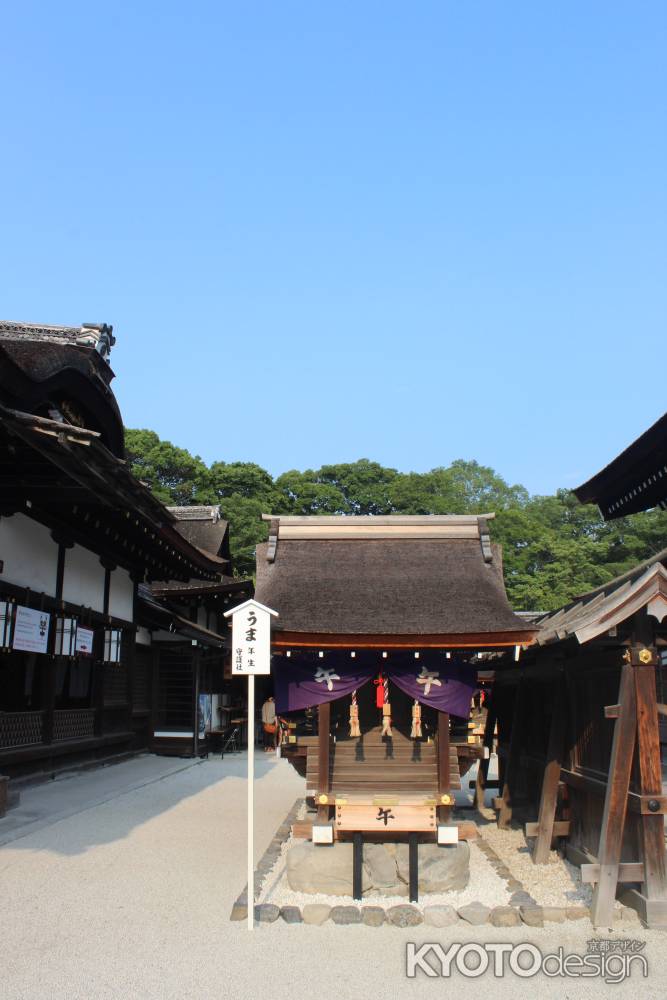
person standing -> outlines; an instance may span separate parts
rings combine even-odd
[[[264,751],[269,752],[275,749],[276,741],[276,717],[275,704],[273,696],[268,696],[261,707],[264,742]]]

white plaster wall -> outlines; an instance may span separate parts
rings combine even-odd
[[[134,585],[127,571],[121,568],[117,568],[110,574],[109,615],[129,622],[133,622],[133,603]]]
[[[0,518],[0,558],[4,564],[1,580],[55,597],[56,587],[58,546],[51,537],[49,528],[22,514],[16,514],[12,516]]]
[[[141,645],[150,646],[152,642],[151,633],[146,627],[138,626],[136,633],[136,643]]]
[[[207,611],[205,607],[199,607],[197,611],[197,622],[200,627],[207,628]]]
[[[103,612],[105,571],[99,560],[99,555],[78,545],[66,550],[63,590],[63,600],[78,605],[89,607],[96,611]]]

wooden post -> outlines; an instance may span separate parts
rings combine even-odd
[[[495,710],[491,704],[487,709],[487,713],[483,741],[483,745],[488,752],[488,755],[479,761],[473,801],[473,809],[482,810],[484,806],[484,801],[491,751],[492,753],[496,716]]]
[[[328,796],[330,789],[330,727],[331,707],[330,702],[323,702],[318,707],[318,797],[323,794]],[[327,822],[329,818],[329,805],[318,803],[317,822]]]
[[[516,780],[516,774],[519,764],[521,745],[521,727],[523,719],[523,707],[525,698],[524,681],[522,677],[518,682],[512,717],[512,724],[509,748],[506,764],[503,770],[503,781],[501,795],[501,805],[498,817],[498,827],[502,829],[508,829],[511,823],[513,806],[512,798]]]
[[[547,864],[552,841],[561,766],[563,762],[565,727],[565,693],[563,680],[559,678],[557,682],[557,688],[550,728],[545,769],[542,787],[538,819],[538,831],[533,850],[532,859],[535,864]]]
[[[655,676],[656,662],[655,649],[650,649],[653,658],[647,664],[639,661],[633,666],[635,683],[637,722],[637,745],[640,794],[660,799],[662,791],[660,748]],[[639,846],[644,867],[644,880],[642,886],[642,893],[648,901],[667,901],[667,879],[665,861],[664,816],[661,812],[642,812],[639,818]]]
[[[448,712],[438,711],[438,732],[437,736],[438,766],[438,789],[439,799],[443,794],[451,795],[450,758],[450,717]],[[446,822],[450,819],[451,812],[451,806],[438,804],[438,818]]]
[[[418,902],[418,834],[412,831],[409,835],[409,902]]]
[[[247,918],[248,930],[252,932],[254,925],[254,780],[255,722],[255,674],[248,674],[248,716],[247,779]]]
[[[353,898],[358,901],[362,901],[362,891],[363,893],[362,878],[363,844],[363,837],[360,831],[353,832]]]
[[[192,679],[193,715],[193,757],[199,756],[199,653],[199,648],[196,640],[192,640]],[[250,725],[248,725],[248,738],[250,741]]]
[[[618,716],[615,723],[598,852],[598,860],[600,867],[599,880],[594,889],[591,907],[591,921],[595,927],[611,925],[619,871],[623,833],[634,750],[636,726],[636,702],[634,668],[629,661],[622,665],[618,703]]]

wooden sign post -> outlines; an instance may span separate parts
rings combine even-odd
[[[247,759],[248,763],[247,786],[247,911],[248,929],[252,931],[254,924],[254,755],[255,733],[255,688],[254,679],[256,674],[268,675],[270,671],[270,639],[271,617],[279,614],[252,599],[225,613],[225,617],[232,616],[232,676],[246,676],[248,681]]]

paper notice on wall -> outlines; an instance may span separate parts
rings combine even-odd
[[[14,629],[13,644],[13,649],[37,653],[46,653],[47,649],[50,618],[49,613],[17,605]]]
[[[92,655],[93,649],[94,634],[93,630],[78,626],[76,631],[75,652],[78,655]]]

